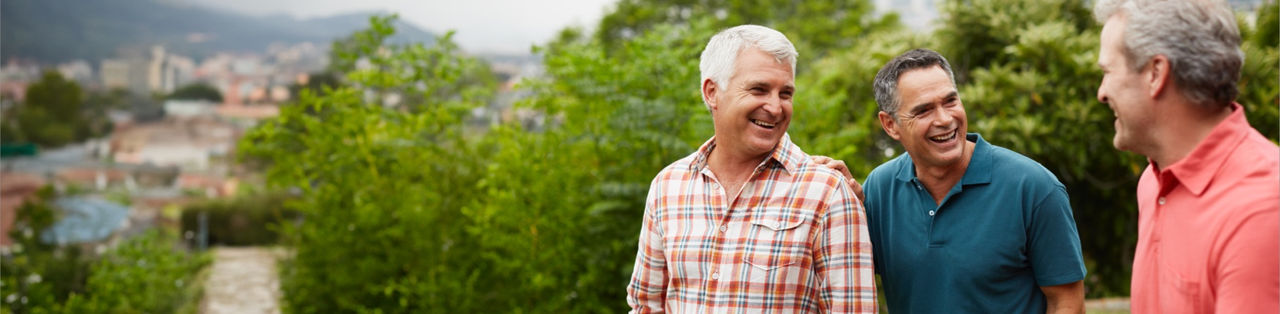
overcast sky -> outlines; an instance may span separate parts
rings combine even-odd
[[[465,50],[475,53],[527,53],[531,45],[544,43],[566,26],[575,25],[593,29],[605,11],[617,0],[563,0],[547,1],[501,0],[275,0],[177,0],[181,2],[195,3],[255,15],[286,14],[302,18],[320,17],[352,12],[379,11],[398,13],[401,19],[410,22],[431,32],[439,34],[451,29],[457,31],[454,38]]]

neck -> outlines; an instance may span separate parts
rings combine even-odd
[[[1159,167],[1167,167],[1183,159],[1209,135],[1215,127],[1232,114],[1232,106],[1225,106],[1209,109],[1177,99],[1181,101],[1164,104],[1170,111],[1158,121],[1163,122],[1155,135],[1156,146],[1147,156]]]
[[[711,151],[708,157],[708,167],[722,180],[728,180],[739,181],[734,179],[750,175],[759,164],[769,156],[769,153],[757,156],[749,156],[729,151],[726,147],[722,147],[718,146]]]
[[[965,145],[961,160],[951,164],[939,166],[927,165],[923,165],[918,162],[915,163],[916,176],[929,192],[934,199],[936,204],[940,204],[952,187],[962,179],[972,158],[973,153],[976,143],[966,140],[961,144]]]

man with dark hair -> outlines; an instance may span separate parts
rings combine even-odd
[[[1146,156],[1150,160],[1137,185],[1139,215],[1137,248],[1134,256],[1131,286],[1131,311],[1137,313],[1280,313],[1280,149],[1248,124],[1243,107],[1235,101],[1238,81],[1244,60],[1235,14],[1224,2],[1216,1],[1105,0],[1097,2],[1093,15],[1103,25],[1098,62],[1104,75],[1096,97],[1116,112],[1114,147]]]
[[[949,63],[937,52],[917,48],[894,58],[877,73],[873,86],[879,109],[878,118],[885,133],[902,144],[907,152],[874,169],[865,181],[865,201],[876,269],[891,313],[1078,313],[1083,311],[1083,279],[1086,273],[1077,232],[1065,187],[1044,166],[1015,152],[987,143],[978,133],[967,133],[967,116],[957,90]],[[816,156],[815,162],[840,170],[852,179],[842,162]]]

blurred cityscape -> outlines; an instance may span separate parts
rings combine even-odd
[[[33,144],[29,138],[4,137],[5,154],[0,160],[0,231],[0,248],[12,244],[8,234],[15,217],[15,209],[42,186],[51,185],[60,190],[79,189],[78,198],[89,202],[69,202],[85,211],[110,211],[127,206],[127,218],[90,220],[62,233],[107,229],[93,237],[75,237],[76,241],[95,243],[138,232],[156,224],[177,224],[177,207],[197,199],[221,198],[237,194],[245,180],[254,180],[253,172],[235,165],[234,150],[243,133],[261,120],[278,115],[279,106],[297,97],[301,88],[327,76],[330,42],[366,26],[369,12],[302,21],[279,17],[252,18],[206,8],[140,0],[133,0],[115,4],[124,7],[154,6],[180,14],[217,16],[208,22],[234,30],[237,21],[261,22],[253,33],[279,34],[278,38],[253,37],[258,49],[230,39],[251,36],[231,31],[222,32],[174,22],[176,36],[161,37],[158,30],[132,36],[95,29],[87,23],[68,22],[71,32],[120,39],[116,42],[84,42],[111,49],[69,49],[83,53],[40,54],[77,42],[59,41],[57,30],[39,19],[59,3],[4,2],[4,54],[0,72],[0,119],[11,125],[22,125],[21,115],[15,113],[29,104],[28,89],[50,72],[77,85],[86,100],[82,107],[97,108],[110,127],[95,136],[55,146]],[[475,111],[475,121],[497,121],[516,98],[511,88],[523,78],[540,73],[540,61],[530,54],[516,55],[477,55],[488,62],[492,71],[502,82],[494,105]],[[435,35],[407,24],[400,24],[398,42],[432,44]],[[170,26],[161,21],[130,21],[131,15],[93,17],[117,24],[162,28]],[[214,90],[217,95],[182,93],[183,88]],[[50,40],[35,42],[24,40],[32,33],[44,34]],[[326,29],[319,34],[297,31]]]

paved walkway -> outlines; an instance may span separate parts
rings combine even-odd
[[[219,247],[214,250],[214,260],[211,272],[205,284],[204,296],[200,306],[200,313],[212,314],[231,313],[241,314],[272,313],[281,313],[279,302],[281,295],[276,267],[276,253],[270,249],[259,247]]]

